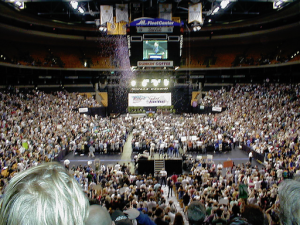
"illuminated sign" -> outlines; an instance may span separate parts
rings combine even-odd
[[[158,26],[182,26],[183,24],[175,22],[176,21],[167,20],[159,18],[154,19],[152,18],[140,18],[142,19],[138,19],[129,24],[129,26],[140,26],[144,27],[151,26],[153,27]]]
[[[173,61],[138,61],[137,64],[138,67],[173,67]]]

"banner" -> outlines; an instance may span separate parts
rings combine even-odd
[[[229,161],[224,161],[223,164],[223,168],[231,168],[233,165],[233,161],[231,160],[227,160]]]
[[[137,67],[173,67],[173,61],[138,61],[137,63]]]
[[[114,22],[113,19],[113,6],[107,5],[101,5],[100,8],[100,18],[101,24],[105,24],[107,22],[113,23]]]
[[[239,187],[239,198],[242,198],[247,199],[248,197],[248,186],[244,184],[240,184]]]
[[[171,97],[171,93],[129,93],[128,96],[128,106],[141,106],[146,107],[165,106],[171,106],[172,104]]]
[[[188,23],[197,22],[201,24],[203,24],[202,13],[202,5],[201,3],[197,3],[197,4],[190,5],[188,9]]]
[[[84,113],[88,112],[88,108],[79,108],[79,113]]]
[[[129,22],[128,13],[128,4],[116,4],[116,23],[118,23],[122,21],[125,22]]]
[[[168,20],[172,20],[172,4],[159,4],[159,18],[165,19]]]
[[[212,111],[215,112],[222,112],[222,107],[212,107]]]
[[[110,35],[126,35],[126,24],[127,24],[126,22],[122,22],[116,23],[116,19],[114,16],[114,23],[112,23],[108,22],[107,25],[107,34]]]

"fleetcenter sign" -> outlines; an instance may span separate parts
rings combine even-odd
[[[137,63],[137,67],[173,67],[173,61],[138,61]]]

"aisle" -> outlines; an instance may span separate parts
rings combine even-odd
[[[178,212],[182,214],[183,216],[184,221],[185,225],[188,225],[189,224],[187,220],[186,216],[183,211],[183,210],[180,206],[178,201],[175,195],[174,191],[172,191],[172,197],[171,195],[168,199],[168,186],[165,185],[161,187],[163,191],[163,195],[166,200],[166,202],[167,206],[172,199],[173,203],[174,204],[175,204],[177,211]]]

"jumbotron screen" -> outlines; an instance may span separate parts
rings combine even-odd
[[[168,59],[168,44],[166,40],[144,40],[143,43],[143,60],[157,60]]]

